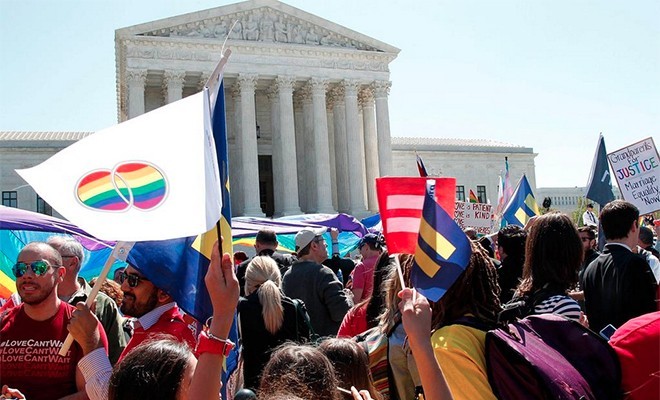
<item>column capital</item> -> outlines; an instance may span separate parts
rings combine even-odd
[[[147,70],[145,69],[129,69],[128,71],[127,69],[126,79],[128,83],[133,84],[141,85],[145,85],[146,81],[147,74]]]
[[[366,87],[361,88],[358,94],[358,99],[360,103],[363,106],[367,105],[365,106],[373,105],[374,100],[374,96],[373,89],[368,86]]]
[[[211,74],[208,72],[204,71],[202,72],[201,73],[200,78],[197,85],[198,90],[202,90],[204,87],[204,86],[210,77]]]
[[[326,95],[326,109],[329,113],[330,112],[333,110],[336,99],[332,91],[328,91]]]
[[[344,102],[345,90],[344,86],[340,84],[333,87],[330,91],[330,96],[333,98],[334,102]]]
[[[293,86],[296,80],[295,77],[286,75],[280,75],[275,78],[274,86],[276,86],[278,90],[288,90],[292,91],[293,90]]]
[[[307,84],[302,87],[301,88],[296,90],[295,93],[294,97],[298,102],[302,103],[311,102],[312,98],[312,93],[311,88],[309,84]]]
[[[313,95],[318,95],[322,94],[324,95],[328,88],[328,82],[330,82],[326,79],[316,77],[312,77],[308,82],[307,84],[310,88]]]
[[[237,83],[239,90],[244,91],[249,91],[253,92],[255,89],[258,77],[258,74],[239,74],[237,79]]]
[[[377,98],[381,98],[386,97],[390,94],[389,93],[391,86],[391,82],[389,81],[374,81],[371,86],[373,87],[375,96]]]
[[[231,87],[227,88],[227,92],[230,94],[233,99],[237,99],[240,97],[241,93],[239,84],[237,82],[230,86]]]
[[[163,81],[165,85],[172,84],[183,84],[186,75],[186,71],[176,70],[165,70],[164,73],[163,77]]]
[[[265,91],[267,98],[272,101],[279,101],[279,90],[278,86],[275,82],[274,84],[270,85]]]
[[[360,82],[359,80],[351,79],[346,79],[341,82],[341,84],[344,89],[346,97],[347,96],[356,96],[358,92],[360,86]]]

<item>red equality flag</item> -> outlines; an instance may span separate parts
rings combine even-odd
[[[435,199],[448,214],[453,216],[455,211],[455,201],[456,179],[445,177],[439,178],[417,177],[384,177],[376,179],[376,186],[383,231],[386,241],[389,254],[401,253],[414,254],[417,242],[420,226],[420,222],[426,189],[426,181],[430,179],[436,181]]]

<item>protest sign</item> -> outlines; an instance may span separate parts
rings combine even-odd
[[[608,159],[615,177],[623,199],[635,205],[642,215],[660,210],[660,159],[654,140],[650,137],[608,154]]]
[[[456,201],[456,205],[454,221],[463,229],[470,227],[476,229],[478,233],[486,235],[491,233],[492,217],[492,205],[483,203],[473,203]]]

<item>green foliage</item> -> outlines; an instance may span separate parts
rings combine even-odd
[[[586,206],[588,203],[587,199],[583,197],[579,197],[578,200],[577,208],[574,210],[570,216],[577,226],[583,226],[584,224],[582,218],[583,213],[586,211]]]

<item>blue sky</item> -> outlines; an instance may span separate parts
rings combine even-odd
[[[289,4],[402,49],[400,55],[391,65],[390,116],[393,136],[407,136],[492,139],[535,149],[537,187],[585,186],[599,133],[603,132],[609,152],[652,135],[660,147],[660,4],[655,0],[630,1],[523,0],[383,1],[351,0],[315,1],[289,0]],[[43,131],[95,131],[116,124],[116,107],[114,29],[231,3],[227,1],[175,0],[0,0],[0,130]]]

